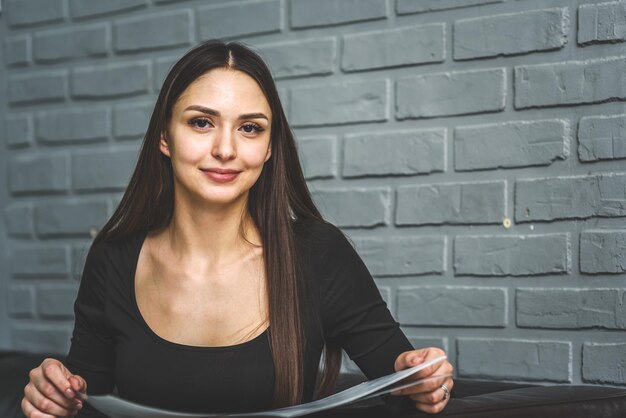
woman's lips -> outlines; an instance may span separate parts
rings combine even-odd
[[[233,171],[219,170],[220,171],[214,170],[202,170],[205,175],[210,179],[216,182],[224,183],[229,182],[233,180],[238,176],[240,172]]]

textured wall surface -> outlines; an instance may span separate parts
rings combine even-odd
[[[0,260],[0,347],[64,352],[68,347],[72,323],[72,305],[90,239],[111,213],[128,181],[158,88],[171,64],[195,43],[215,37],[241,40],[258,49],[271,65],[299,145],[310,188],[326,216],[348,233],[376,280],[391,309],[416,346],[435,345],[446,348],[460,376],[518,381],[626,384],[626,1],[550,0],[227,0],[5,0],[0,18],[2,56],[0,98],[2,117]]]

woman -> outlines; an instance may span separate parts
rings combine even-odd
[[[31,372],[22,405],[26,417],[46,417],[97,414],[81,401],[84,393],[110,393],[115,387],[122,398],[163,408],[196,412],[239,412],[268,409],[301,403],[329,394],[341,364],[339,350],[342,346],[370,379],[427,361],[444,353],[433,347],[414,351],[385,306],[367,269],[341,232],[323,220],[310,197],[299,163],[295,144],[269,70],[258,55],[239,44],[210,41],[190,51],[172,68],[160,92],[131,181],[116,212],[96,237],[88,255],[75,307],[75,326],[66,365],[49,358]],[[453,381],[448,379],[403,390],[423,412],[438,412],[446,405]],[[446,361],[423,370],[413,378],[450,374],[453,367]],[[318,379],[318,365],[324,351],[324,371]]]

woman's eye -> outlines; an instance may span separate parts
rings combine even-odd
[[[209,120],[202,118],[197,118],[190,121],[189,120],[189,125],[199,128],[203,129],[208,127],[211,125],[210,124]]]
[[[243,124],[241,128],[244,132],[249,133],[259,133],[264,131],[264,128],[263,128],[259,125],[251,123],[247,123],[249,124]]]

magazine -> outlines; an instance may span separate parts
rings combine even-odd
[[[189,413],[166,410],[146,406],[131,402],[112,395],[91,395],[87,398],[87,402],[101,412],[113,418],[200,418],[235,417],[247,418],[258,417],[273,417],[286,418],[297,417],[333,408],[405,388],[426,382],[435,379],[443,379],[449,376],[436,376],[409,382],[403,382],[399,385],[393,385],[419,371],[444,360],[447,356],[441,356],[419,365],[395,373],[362,383],[340,392],[322,399],[303,404],[267,411],[247,413]]]

